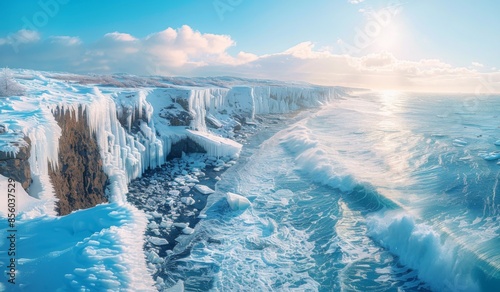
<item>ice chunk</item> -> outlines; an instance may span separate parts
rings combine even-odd
[[[170,190],[168,193],[169,195],[173,196],[177,196],[181,193],[180,192],[179,190]]]
[[[178,222],[180,223],[174,223],[173,225],[178,228],[184,229],[184,228],[188,227],[188,224],[186,223],[182,223]]]
[[[155,245],[159,246],[163,245],[167,245],[168,243],[168,241],[167,240],[163,238],[155,237],[151,236],[153,237],[149,237],[148,241]]]
[[[240,195],[229,192],[226,195],[226,199],[231,209],[235,211],[238,210],[244,210],[251,206],[251,203],[247,198]]]
[[[223,124],[215,117],[211,114],[208,114],[206,117],[206,119],[213,127],[218,128],[222,128],[223,126]]]
[[[161,214],[156,211],[154,211],[150,213],[151,216],[155,218],[161,218],[162,216]]]
[[[154,221],[150,223],[147,225],[148,228],[154,230],[154,229],[158,229],[159,228],[158,224]]]
[[[216,192],[207,186],[198,184],[194,186],[195,189],[201,193],[205,195],[208,195],[213,193]]]
[[[159,226],[166,229],[166,228],[170,228],[172,225],[173,224],[172,221],[167,220],[163,220],[160,224]]]
[[[155,251],[150,251],[147,257],[148,262],[155,264],[162,263],[164,260],[161,258],[159,256]]]
[[[195,204],[195,200],[191,197],[182,197],[181,200],[181,202],[187,205],[191,205]]]
[[[242,146],[241,144],[232,140],[221,137],[211,134],[207,132],[201,132],[197,131],[187,130],[189,138],[190,138],[198,144],[203,147],[209,156],[214,156],[218,157],[225,156],[234,157],[238,157],[241,150]]]
[[[182,190],[182,192],[186,193],[190,191],[191,190],[189,186],[183,186],[179,188],[181,189],[179,190]]]
[[[185,227],[182,231],[183,233],[189,235],[194,233],[194,229],[189,227]]]
[[[182,280],[178,280],[178,282],[173,286],[167,289],[166,288],[166,292],[184,292],[184,282]]]
[[[500,151],[493,151],[495,152],[485,153],[480,153],[479,156],[485,160],[490,161],[496,160],[500,159]]]
[[[189,184],[190,183],[199,183],[199,180],[195,178],[189,177],[191,178],[189,178],[185,181]]]

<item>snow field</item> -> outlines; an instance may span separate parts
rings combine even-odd
[[[74,290],[93,291],[123,291],[128,290],[132,287],[144,291],[150,290],[153,285],[152,279],[147,273],[142,249],[143,241],[143,234],[137,232],[144,223],[144,215],[132,206],[112,204],[103,204],[90,209],[78,211],[64,217],[40,217],[29,220],[22,220],[18,222],[17,254],[18,267],[16,288],[26,291],[70,291]],[[8,259],[2,253],[0,260],[4,265]],[[2,229],[2,237],[6,231]]]

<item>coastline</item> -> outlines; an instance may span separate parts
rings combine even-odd
[[[229,183],[224,181],[224,173],[230,168],[242,166],[258,150],[260,145],[271,137],[291,124],[318,110],[319,109],[306,109],[287,114],[273,114],[257,116],[258,123],[243,126],[235,140],[243,145],[240,155],[236,161],[226,157],[216,158],[200,153],[183,154],[182,158],[174,158],[161,167],[145,172],[142,177],[134,180],[130,183],[127,199],[131,204],[144,212],[149,221],[145,234],[145,241],[143,247],[149,271],[156,283],[156,287],[160,292],[173,286],[182,285],[184,279],[174,276],[169,273],[170,268],[180,259],[189,255],[190,251],[190,245],[195,242],[197,236],[204,236],[195,232],[197,224],[207,215],[203,214],[214,204],[224,199],[224,194],[220,194],[217,190],[217,183]],[[197,189],[198,185],[207,186],[209,194],[204,194]],[[207,239],[217,244],[217,238]]]

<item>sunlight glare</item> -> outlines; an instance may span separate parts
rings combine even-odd
[[[393,21],[381,29],[380,33],[375,39],[373,44],[376,51],[382,51],[395,52],[400,50],[401,43],[400,41],[402,36],[400,27],[398,26],[396,22]]]

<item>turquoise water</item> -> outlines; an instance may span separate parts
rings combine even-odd
[[[364,94],[337,101],[295,122],[257,147],[255,143],[247,146],[238,164],[226,172],[217,186],[217,193],[209,198],[212,204],[205,212],[207,216],[197,227],[197,235],[184,245],[189,252],[172,258],[171,279],[183,278],[187,290],[245,291],[494,291],[500,287],[500,199],[496,194],[499,189],[500,165],[496,164],[500,156],[500,118],[500,97],[417,95],[385,92]],[[227,190],[250,198],[253,207],[243,212],[230,211],[222,196]]]

